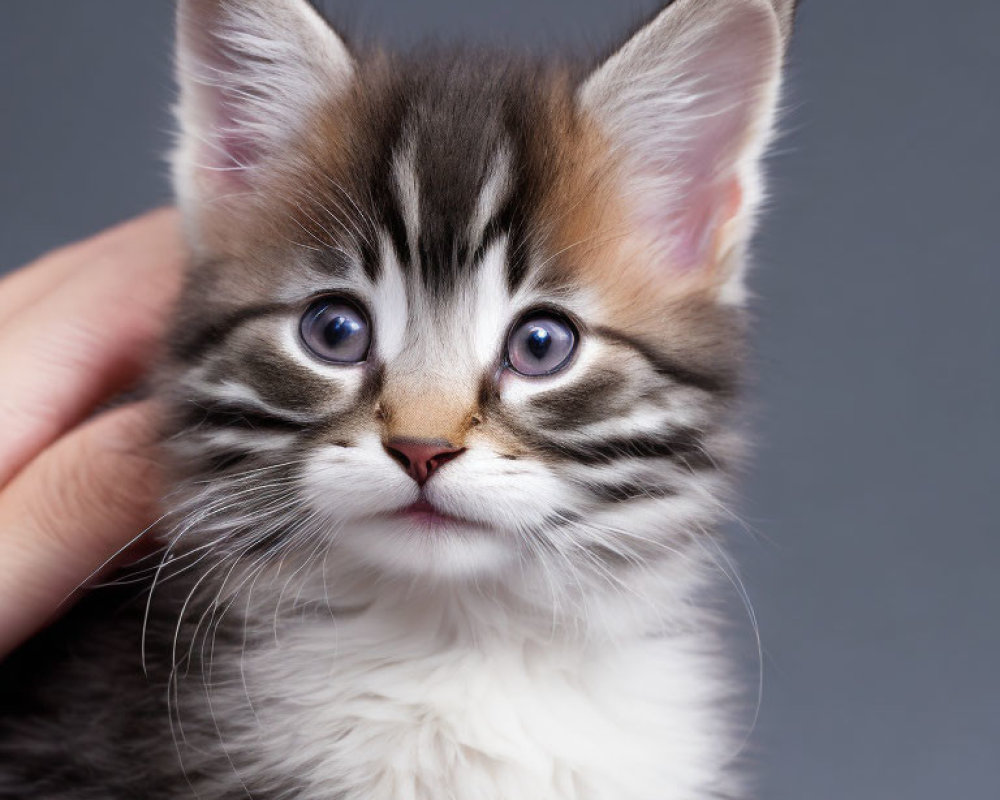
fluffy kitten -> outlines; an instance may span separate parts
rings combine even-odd
[[[736,443],[730,416],[741,356],[744,251],[761,195],[759,162],[771,130],[792,0],[676,0],[589,75],[572,67],[447,51],[404,57],[354,54],[303,0],[181,0],[178,17],[181,132],[173,172],[194,259],[156,386],[171,413],[163,438],[174,485],[160,531],[162,561],[136,578],[147,585],[99,592],[6,664],[0,738],[0,798],[296,798],[304,800],[683,800],[743,796],[731,763],[740,743],[726,712],[730,689],[704,592],[719,579],[716,521]]]

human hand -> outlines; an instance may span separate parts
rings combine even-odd
[[[65,600],[155,520],[160,478],[154,451],[156,413],[151,402],[135,403],[91,416],[97,407],[136,382],[156,355],[169,310],[179,287],[185,255],[174,210],[158,210],[91,239],[63,248],[0,280],[0,659],[59,612]]]

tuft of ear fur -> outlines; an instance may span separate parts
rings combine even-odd
[[[771,135],[779,91],[784,31],[791,29],[791,0],[675,0],[593,73],[578,90],[578,102],[603,133],[622,169],[622,193],[634,224],[651,243],[657,263],[675,274],[690,275],[711,270],[713,283],[729,290],[728,299],[738,300],[741,296],[738,266],[761,197],[760,160]]]
[[[786,44],[789,40],[791,36],[797,10],[801,0],[771,0],[773,6],[778,16],[781,27],[781,32]]]
[[[288,148],[316,108],[344,91],[350,84],[356,67],[344,43],[306,0],[178,0],[176,60],[180,95],[177,111],[180,133],[173,159],[174,188],[189,227],[197,235],[200,218],[210,204],[228,200],[228,206],[266,188],[268,177],[279,170]]]

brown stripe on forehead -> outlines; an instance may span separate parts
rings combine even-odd
[[[508,146],[503,115],[508,87],[503,85],[502,76],[490,73],[488,69],[469,69],[457,62],[445,66],[437,80],[424,82],[421,93],[414,103],[409,120],[414,141],[413,164],[419,187],[419,227],[418,250],[423,281],[432,292],[440,294],[456,284],[459,272],[469,266],[469,258],[477,246],[468,239],[469,226],[475,214],[480,194],[501,152]]]
[[[614,191],[614,165],[608,144],[596,129],[576,108],[571,85],[553,87],[549,100],[551,111],[547,118],[551,126],[545,133],[545,141],[534,140],[537,170],[546,174],[547,181],[538,200],[541,221],[546,231],[544,270],[539,277],[541,285],[555,288],[589,282],[591,277],[585,265],[600,262],[599,252],[619,235],[621,213]],[[544,150],[536,149],[544,144]]]
[[[405,96],[396,87],[388,60],[377,53],[359,72],[358,78],[344,95],[328,101],[304,129],[300,140],[295,145],[301,153],[294,175],[290,175],[286,184],[283,210],[286,216],[285,237],[315,252],[312,258],[322,265],[328,259],[335,268],[342,250],[357,254],[368,277],[376,280],[380,266],[380,235],[387,234],[401,261],[407,260],[406,234],[398,202],[392,188],[392,154],[398,142],[406,112]]]
[[[547,74],[545,81],[537,81],[529,85],[525,97],[521,98],[509,109],[509,123],[517,157],[514,162],[516,172],[513,199],[515,207],[508,212],[511,217],[510,229],[513,233],[509,249],[508,281],[511,292],[518,288],[527,276],[530,258],[535,250],[542,252],[545,246],[551,251],[559,245],[551,240],[551,235],[566,215],[573,213],[573,209],[562,204],[571,187],[580,182],[575,164],[579,157],[577,149],[587,139],[581,132],[573,101],[574,82],[568,69]]]
[[[393,172],[394,159],[403,146],[412,99],[409,95],[414,77],[386,54],[378,53],[361,65],[354,84],[346,95],[328,103],[314,118],[304,137],[305,156],[298,182],[292,189],[291,215],[297,227],[306,231],[306,243],[323,249],[324,241],[339,246],[347,245],[359,254],[364,271],[371,280],[377,279],[381,265],[381,235],[387,235],[399,264],[409,267],[414,243],[409,242],[401,201]]]
[[[308,231],[310,243],[344,237],[357,243],[370,275],[378,271],[378,228],[387,233],[402,266],[419,270],[423,282],[435,293],[444,293],[475,265],[489,244],[504,235],[510,240],[510,283],[515,287],[524,277],[529,252],[528,237],[546,226],[540,213],[546,189],[556,178],[559,132],[569,118],[571,86],[564,74],[507,58],[453,52],[424,54],[412,61],[381,56],[362,64],[350,96],[323,110],[307,139],[314,174],[303,174],[292,213],[298,226]],[[507,156],[511,174],[510,190],[499,202],[478,241],[469,236],[481,193],[503,153]],[[417,236],[407,231],[404,199],[400,197],[393,166],[401,162],[413,167],[419,190]],[[331,210],[349,218],[340,226],[326,224]],[[410,253],[418,255],[419,264],[411,264]]]
[[[525,241],[537,224],[536,216],[546,178],[539,154],[547,151],[549,143],[542,141],[552,126],[546,92],[554,77],[531,65],[455,55],[430,67],[420,84],[407,121],[414,141],[413,159],[420,190],[419,250],[423,283],[438,294],[455,285],[461,272],[473,268],[488,246],[504,235],[508,240],[510,284],[517,285],[523,276],[529,247]],[[476,217],[481,196],[498,169],[509,170],[509,182],[477,241],[469,239],[472,220]]]

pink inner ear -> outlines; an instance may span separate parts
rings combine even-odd
[[[727,224],[748,211],[747,204],[756,201],[753,185],[741,186],[743,180],[753,180],[756,159],[773,109],[770,89],[779,62],[777,32],[772,14],[756,3],[681,0],[661,13],[644,37],[634,39],[588,84],[588,97],[607,124],[609,133],[632,156],[623,188],[641,224],[663,258],[665,267],[684,273],[713,267]]]
[[[207,136],[207,141],[203,140],[196,145],[198,154],[196,168],[201,173],[200,180],[212,195],[216,196],[245,190],[249,184],[248,172],[258,160],[260,156],[259,149],[248,134],[237,130],[231,121],[221,119]]]
[[[715,50],[686,64],[686,72],[675,79],[693,98],[684,110],[676,112],[677,119],[665,119],[663,127],[646,126],[643,137],[633,143],[636,160],[632,168],[634,177],[643,188],[638,193],[639,217],[662,248],[671,268],[684,272],[710,267],[714,258],[720,229],[742,211],[744,196],[741,180],[743,150],[753,125],[753,99],[758,90],[738,69],[747,65],[739,58],[740,48],[734,48],[720,55]]]
[[[679,201],[680,208],[656,215],[646,215],[644,221],[657,239],[666,242],[667,256],[671,267],[679,272],[686,273],[709,267],[717,254],[719,234],[723,227],[737,216],[742,207],[743,193],[739,180],[735,176],[728,179],[714,182],[706,181],[691,187]]]
[[[245,182],[244,172],[253,165],[260,154],[248,135],[229,130],[220,134],[218,141],[219,148],[215,152],[215,160],[220,162],[216,165],[226,180],[237,182]]]
[[[668,183],[677,182],[682,189],[667,232],[675,239],[669,248],[678,268],[685,271],[708,267],[716,256],[719,230],[741,211],[743,192],[738,173],[740,156],[752,124],[752,108],[749,99],[754,93],[752,84],[748,85],[745,71],[753,62],[751,54],[744,51],[744,45],[721,36],[722,41],[713,43],[714,49],[688,67],[701,78],[694,83],[700,93],[692,119],[687,121],[691,142],[688,149],[664,176]]]
[[[217,195],[244,190],[249,182],[247,172],[259,159],[261,155],[259,143],[254,140],[252,131],[246,129],[245,118],[252,108],[240,96],[253,94],[250,87],[243,85],[245,68],[234,55],[229,52],[227,42],[209,31],[199,31],[193,38],[192,52],[195,58],[191,68],[194,73],[205,77],[196,84],[199,97],[201,137],[196,146],[198,154],[198,166],[203,166],[201,180],[211,186],[211,193]]]

